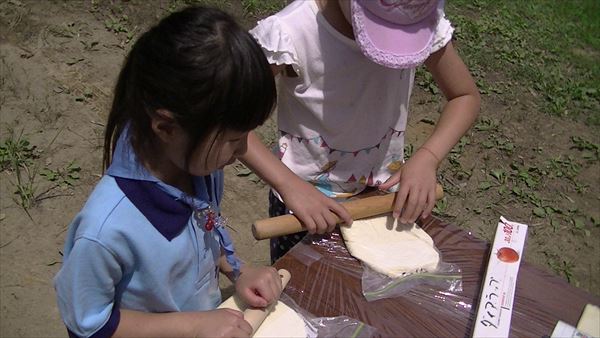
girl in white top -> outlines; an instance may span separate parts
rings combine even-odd
[[[435,203],[436,170],[441,161],[471,126],[478,114],[480,102],[478,90],[466,67],[454,49],[451,41],[453,28],[445,17],[443,0],[308,0],[294,2],[278,13],[261,21],[251,32],[262,47],[276,75],[281,74],[278,81],[279,162],[253,135],[243,160],[270,184],[285,204],[285,208],[274,206],[278,199],[271,198],[271,209],[292,209],[310,233],[331,231],[335,225],[335,214],[348,224],[352,221],[347,211],[331,198],[344,198],[356,195],[368,187],[398,191],[393,214],[403,222],[413,222],[419,217],[428,217]],[[423,62],[448,100],[433,133],[427,140],[399,170],[404,160],[404,140],[410,97],[416,68]],[[281,241],[275,240],[272,244],[279,246]]]

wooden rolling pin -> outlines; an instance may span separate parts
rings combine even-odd
[[[254,237],[259,240],[296,233],[306,230],[295,216],[290,214],[259,220],[252,225],[252,230]],[[353,219],[359,219],[392,212],[396,193],[388,193],[390,194],[379,195],[352,200],[342,203],[348,211]],[[437,183],[436,190],[436,200],[442,199],[444,193],[441,185]],[[336,222],[341,223],[338,217]]]
[[[262,309],[249,308],[244,311],[244,318],[251,326],[253,330],[252,335],[256,332],[262,323],[268,315],[273,309],[276,303],[276,302],[266,308]],[[282,288],[284,289],[289,281],[291,277],[290,272],[284,269],[277,270],[282,280]]]

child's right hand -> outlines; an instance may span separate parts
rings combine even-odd
[[[252,328],[248,322],[244,320],[243,313],[232,309],[216,309],[216,310],[197,312],[190,312],[186,313],[193,317],[186,322],[191,326],[189,331],[190,337],[250,337],[252,334]]]
[[[430,214],[436,202],[435,195],[436,185],[437,181],[436,176],[437,167],[439,164],[438,160],[424,150],[419,150],[401,167],[403,168],[393,175],[384,183],[379,186],[379,190],[386,191],[398,183],[400,188],[396,194],[393,210],[393,217],[398,219],[402,223],[414,223],[419,217],[427,218]]]
[[[351,225],[353,220],[350,214],[341,204],[326,196],[309,183],[299,178],[297,178],[278,190],[282,197],[287,208],[293,211],[294,215],[301,221],[311,235],[315,233],[321,234],[333,231],[337,223],[336,214],[341,221],[347,225]]]
[[[282,291],[282,281],[276,269],[272,267],[260,266],[254,267],[245,265],[240,269],[240,274],[235,284],[236,292],[244,302],[250,306],[263,308],[277,301]]]

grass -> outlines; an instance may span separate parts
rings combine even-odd
[[[49,193],[57,187],[72,187],[79,178],[80,167],[72,160],[65,168],[52,169],[46,166],[42,167],[40,158],[43,153],[52,145],[61,132],[58,132],[48,145],[46,149],[40,150],[34,145],[23,135],[23,130],[17,133],[10,128],[7,133],[7,137],[0,142],[0,171],[6,171],[12,174],[14,179],[11,182],[14,187],[15,202],[31,217],[28,210],[41,200],[57,196]],[[43,177],[50,183],[49,187],[44,187],[40,193],[40,186],[39,177]]]
[[[15,193],[18,198],[18,204],[26,210],[33,205],[36,198],[36,187],[35,180],[37,172],[37,168],[35,160],[39,158],[39,152],[36,147],[32,145],[28,140],[23,137],[22,131],[16,135],[13,130],[9,130],[9,137],[0,144],[0,168],[3,170],[12,170],[16,181],[12,184],[15,186]]]
[[[532,92],[538,97],[543,110],[549,114],[577,119],[596,126],[600,126],[600,35],[600,2],[593,0],[565,1],[522,1],[456,0],[448,3],[447,14],[457,29],[455,35],[460,42],[460,50],[472,71],[483,93],[498,92],[518,96],[520,92]]]
[[[592,0],[552,2],[542,1],[518,2],[514,1],[468,0],[456,0],[448,3],[447,15],[456,28],[455,35],[459,45],[459,50],[474,76],[483,95],[502,94],[502,98],[509,102],[518,102],[520,97],[532,93],[540,110],[548,114],[576,119],[596,127],[600,125],[600,33],[600,2]],[[511,194],[524,203],[533,204],[532,212],[538,217],[548,216],[548,208],[532,193],[540,187],[541,178],[565,179],[575,186],[578,191],[586,190],[576,179],[581,166],[581,160],[570,157],[559,156],[542,163],[526,167],[517,163],[507,164],[505,168],[487,168],[488,178],[479,183],[479,191],[485,191],[495,188],[500,195]],[[496,149],[509,159],[515,150],[515,141],[501,134],[498,121],[484,116],[472,130],[486,135],[485,140],[479,144],[485,149]],[[598,162],[600,152],[598,144],[573,134],[572,147],[587,162]],[[423,90],[437,95],[439,91],[428,73],[419,68],[416,82]],[[463,147],[469,140],[461,141],[448,157],[454,171],[463,171],[459,162]]]
[[[448,164],[441,172],[441,177],[453,184],[443,184],[448,196],[468,200],[459,186],[461,182],[469,181],[475,188],[475,197],[480,205],[462,208],[459,212],[467,219],[491,219],[499,213],[529,212],[532,240],[541,243],[561,238],[560,243],[536,253],[554,271],[577,286],[583,279],[576,257],[565,257],[561,249],[562,243],[574,243],[592,250],[598,249],[594,237],[600,226],[600,221],[589,214],[600,199],[588,193],[594,181],[596,185],[600,176],[589,178],[589,171],[598,173],[600,163],[599,128],[600,120],[600,2],[593,0],[563,1],[530,1],[454,0],[447,3],[446,14],[456,28],[454,36],[459,51],[474,77],[485,101],[498,102],[510,112],[512,107],[520,107],[531,114],[544,114],[578,122],[589,126],[597,137],[583,136],[571,131],[567,152],[548,148],[543,144],[525,150],[518,135],[509,134],[500,119],[506,118],[491,111],[484,111],[478,122],[448,156]],[[427,93],[439,97],[439,90],[429,73],[419,68],[415,83]],[[455,200],[449,203],[446,199],[437,202],[435,212],[443,217],[454,218],[450,205],[462,202]],[[472,168],[463,168],[461,161],[466,152],[478,152],[481,160]],[[580,175],[586,170],[588,179]]]
[[[282,8],[283,8],[285,4],[285,0],[241,0],[242,5],[244,10],[248,15],[260,17],[266,16],[276,12]]]

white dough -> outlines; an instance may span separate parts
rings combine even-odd
[[[308,336],[305,326],[304,320],[292,309],[279,300],[275,305],[273,309],[269,314],[256,332],[252,337],[300,337],[304,338]],[[235,295],[234,295],[221,304],[218,308],[227,308],[237,310],[242,312],[246,309],[246,305]]]
[[[382,216],[378,216],[354,221],[350,227],[341,226],[341,232],[347,248],[351,255],[358,259],[375,271],[386,275],[392,278],[398,278],[418,272],[431,271],[436,269],[440,260],[440,255],[434,245],[432,238],[416,224],[408,225],[398,223],[389,213]]]

